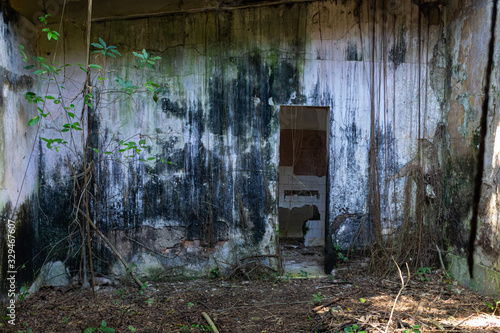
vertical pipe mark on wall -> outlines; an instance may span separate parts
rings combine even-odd
[[[471,279],[473,278],[474,254],[475,239],[477,234],[478,220],[480,198],[484,164],[485,146],[485,139],[487,132],[487,118],[489,102],[489,97],[491,81],[491,76],[493,68],[494,47],[495,39],[495,30],[497,18],[497,1],[494,0],[493,5],[491,27],[491,35],[489,44],[488,57],[486,72],[486,80],[484,90],[485,96],[483,102],[480,123],[480,139],[477,166],[477,171],[474,184],[474,196],[470,235],[469,239],[468,256],[469,275]]]
[[[419,0],[418,4],[419,8],[418,13],[418,119],[417,152],[419,168],[417,175],[417,193],[415,210],[417,222],[419,226],[417,258],[420,258],[421,249],[422,243],[423,221],[423,162],[422,142],[421,121],[421,71],[422,35],[421,31],[422,27],[422,13],[421,9],[422,1]],[[419,266],[418,260],[416,260],[415,265]]]
[[[371,126],[369,160],[369,183],[370,189],[369,193],[370,199],[370,203],[369,207],[372,224],[374,228],[375,238],[375,242],[378,242],[381,238],[380,202],[380,193],[378,175],[377,159],[378,131],[376,129],[378,125],[377,117],[375,111],[375,56],[376,46],[375,48],[376,39],[375,35],[376,31],[376,13],[377,3],[375,0],[372,7],[372,46],[371,79],[370,96],[371,94]]]
[[[394,66],[393,71],[393,104],[392,123],[393,129],[392,133],[396,133],[396,66]],[[397,225],[398,221],[398,209],[396,202],[397,202],[396,197],[396,183],[397,182],[393,181],[394,204],[394,220]],[[396,24],[397,20],[396,11],[396,5],[393,1],[393,39],[395,44],[397,36],[396,31]],[[396,170],[397,165],[396,158],[392,159],[393,170]],[[393,151],[396,152],[397,150],[396,141],[398,140],[393,140]]]

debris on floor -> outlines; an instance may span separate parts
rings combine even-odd
[[[319,278],[265,275],[256,280],[229,279],[195,280],[191,281],[151,283],[143,291],[135,288],[105,286],[98,290],[96,299],[92,301],[92,292],[76,288],[44,288],[21,303],[17,313],[15,332],[81,332],[88,328],[94,328],[96,332],[214,332],[214,327],[220,332],[363,332],[500,332],[500,311],[495,299],[479,295],[458,285],[451,277],[438,270],[426,270],[405,280],[406,285],[403,291],[399,275],[388,278],[378,278],[367,273],[366,258],[352,258],[336,270],[334,276]],[[213,326],[207,321],[206,317],[211,319]]]

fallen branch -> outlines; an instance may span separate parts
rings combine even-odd
[[[438,251],[439,258],[441,265],[442,268],[445,273],[447,272],[446,268],[444,264],[441,252],[437,244],[436,243],[436,247]]]
[[[336,298],[322,305],[316,307],[311,310],[314,311],[316,312],[319,311],[323,308],[329,306],[338,301],[344,298],[351,296],[360,291],[360,289],[357,289],[344,295]]]
[[[396,261],[392,258],[396,265],[397,269],[398,269],[401,281],[401,285],[402,285],[397,295],[392,308],[391,312],[385,331],[385,333],[387,333],[391,322],[392,318],[398,299],[402,292],[410,281],[410,272],[407,262],[406,264],[408,272],[408,278],[406,282],[407,283],[405,283],[401,270]]]
[[[202,315],[208,323],[212,329],[214,333],[219,333],[218,329],[217,328],[211,319],[208,315],[207,313],[203,312],[201,313]]]

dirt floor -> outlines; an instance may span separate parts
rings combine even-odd
[[[275,274],[263,274],[259,279],[251,281],[240,279],[231,280],[222,278],[165,283],[151,283],[142,291],[132,287],[101,286],[94,301],[90,291],[77,288],[61,288],[45,287],[19,304],[16,328],[1,326],[0,330],[11,332],[81,332],[88,328],[95,328],[94,332],[206,332],[213,331],[202,314],[206,312],[220,332],[361,332],[500,332],[500,309],[495,316],[485,302],[494,304],[494,299],[481,296],[456,284],[453,280],[448,280],[441,271],[426,272],[418,276],[412,276],[397,301],[392,318],[391,311],[402,285],[398,274],[391,278],[382,279],[367,275],[367,259],[360,258],[347,261],[335,273],[335,277],[311,278],[303,271],[301,278],[292,278],[292,273],[281,277]]]

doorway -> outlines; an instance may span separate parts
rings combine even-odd
[[[298,269],[303,272],[311,271],[313,275],[323,275],[326,215],[327,209],[327,169],[329,114],[329,108],[316,106],[280,106],[280,126],[279,199],[279,229],[282,241],[282,248],[286,258],[285,271],[293,273]]]

